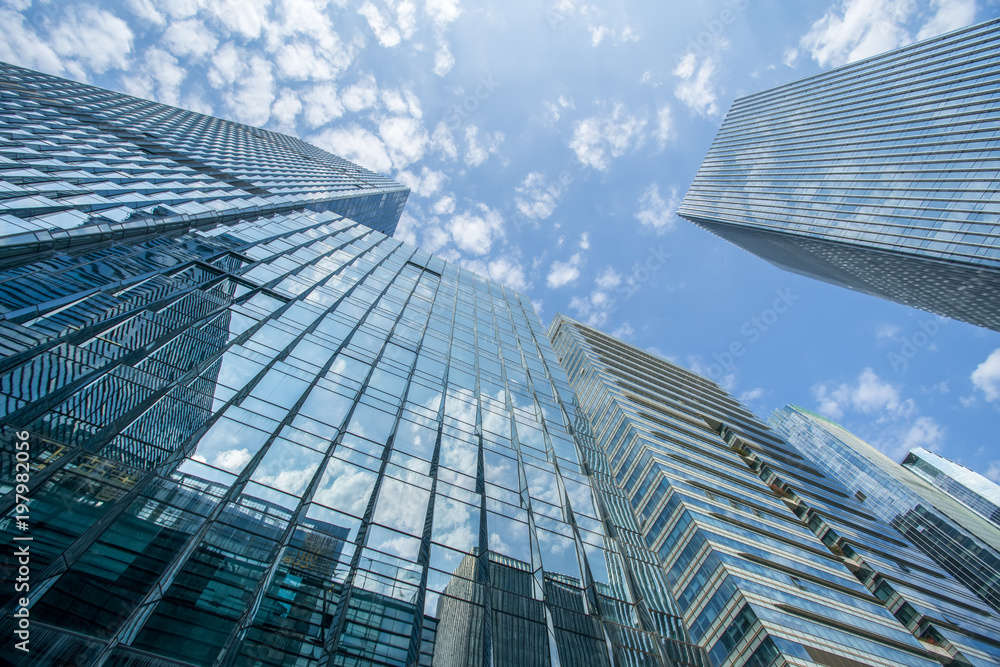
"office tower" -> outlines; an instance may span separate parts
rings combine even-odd
[[[910,451],[901,464],[914,473],[956,499],[995,525],[1000,526],[1000,487],[977,473],[922,448],[917,448]]]
[[[1000,18],[734,101],[677,214],[783,269],[995,330],[1000,329],[1000,146],[996,140],[1000,125]]]
[[[656,553],[693,640],[707,650],[714,666],[779,664],[840,666],[957,665],[1000,665],[1000,626],[995,615],[924,554],[907,543],[832,477],[826,475],[713,382],[558,314],[548,330],[585,416],[591,421],[594,441],[604,447],[608,469],[590,470],[599,491],[612,486],[622,499],[608,508],[623,524],[632,514],[644,544]]]
[[[392,235],[409,191],[403,186],[295,138],[0,63],[0,103],[2,107],[0,142],[0,261],[30,250],[41,252],[113,239],[135,238],[152,232],[163,234],[228,221],[251,212],[279,214],[304,207],[332,211]]]
[[[6,209],[0,281],[1,526],[5,535],[29,538],[30,565],[0,570],[1,656],[17,665],[490,665],[501,666],[618,665],[706,666],[706,657],[688,638],[653,555],[605,514],[580,453],[597,460],[570,388],[527,297],[388,237],[407,190],[290,138],[7,67],[2,90],[0,189]],[[30,592],[14,591],[19,576],[29,576]],[[26,613],[29,638],[16,634]]]
[[[996,611],[1000,613],[1000,530],[964,505],[905,468],[830,420],[797,406],[787,406],[774,412],[768,424],[829,475],[838,480],[876,516],[892,526]]]

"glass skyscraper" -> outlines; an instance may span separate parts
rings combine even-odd
[[[803,453],[845,486],[874,514],[892,526],[996,611],[1000,613],[1000,530],[964,505],[883,454],[838,425],[814,413],[796,406],[787,406],[774,412],[769,421],[770,425]]]
[[[0,84],[0,203],[4,208],[0,259],[0,471],[0,527],[30,552],[30,565],[0,569],[2,656],[17,665],[122,665],[150,667],[266,665],[707,666],[706,654],[692,643],[654,555],[608,505],[623,500],[611,489],[595,494],[607,466],[528,298],[389,237],[408,190],[295,139],[6,66]],[[15,634],[26,617],[30,640]]]
[[[600,488],[614,487],[620,499],[611,506],[622,524],[632,515],[644,544],[656,553],[693,641],[706,648],[714,665],[824,665],[832,667],[868,665],[1000,665],[1000,624],[994,614],[923,553],[911,546],[875,515],[835,477],[823,472],[784,439],[759,421],[715,383],[564,316],[557,316],[548,330],[597,443],[604,448],[609,469],[592,472]]]
[[[977,473],[922,448],[918,448],[910,451],[903,461],[902,465],[931,484],[958,500],[996,526],[1000,527],[1000,487]]]
[[[1000,18],[734,101],[677,214],[784,269],[995,330],[1000,327]]]
[[[37,253],[100,242],[175,232],[228,222],[249,214],[278,214],[304,208],[332,211],[391,235],[410,191],[406,187],[287,135],[240,124],[0,63],[0,263],[30,252]]]

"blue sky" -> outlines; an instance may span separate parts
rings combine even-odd
[[[763,418],[789,401],[824,413],[898,460],[912,446],[924,446],[999,481],[1000,334],[783,272],[674,215],[732,99],[998,15],[1000,0],[717,0],[682,3],[646,2],[407,0],[316,2],[309,0],[118,0],[113,2],[0,0],[0,60],[295,135],[403,182],[413,189],[396,236],[529,293],[546,324],[560,311],[716,379]]]

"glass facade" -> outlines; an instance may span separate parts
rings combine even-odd
[[[1000,487],[996,484],[971,470],[922,448],[917,448],[909,452],[902,463],[904,467],[957,500],[996,526],[1000,527]]]
[[[242,216],[284,212],[297,209],[329,210],[391,235],[410,191],[406,187],[292,137],[0,63],[0,263],[27,253],[57,250],[74,245],[181,231],[235,221]]]
[[[569,387],[527,298],[330,212],[258,218],[142,245],[117,244],[58,256],[67,273],[106,277],[106,284],[79,292],[17,324],[35,344],[4,359],[5,460],[14,460],[12,431],[27,431],[31,445],[32,617],[38,649],[17,664],[50,664],[69,653],[81,664],[130,664],[149,654],[189,664],[405,665],[702,664],[665,592],[658,589],[655,563],[608,529],[585,467],[573,424],[582,422]],[[42,294],[73,281],[57,275],[48,259],[0,275],[25,293]],[[3,489],[3,530],[14,532],[16,490],[8,483]],[[10,599],[14,571],[6,571],[0,590]]]
[[[734,101],[677,214],[784,269],[1000,331],[1000,95],[1000,18]]]
[[[1000,530],[964,506],[833,422],[796,406],[787,406],[774,412],[768,423],[804,454],[844,485],[877,517],[892,526],[995,611],[1000,613]],[[967,595],[959,598],[967,607],[976,607],[978,602]],[[1000,620],[993,619],[991,634],[1000,637]]]
[[[0,569],[2,656],[17,665],[246,666],[416,665],[473,666],[644,665],[706,667],[708,658],[691,642],[654,556],[596,493],[591,467],[607,468],[528,298],[389,237],[408,190],[289,138],[9,67],[3,70],[0,182],[5,237],[0,240],[0,527],[5,535],[30,536],[30,591],[15,591],[17,568]],[[15,648],[21,596],[30,614],[30,653]]]
[[[612,506],[624,517],[631,514],[646,545],[655,552],[693,640],[708,650],[713,665],[869,665],[1000,664],[995,618],[981,602],[962,603],[971,596],[928,557],[898,538],[835,478],[821,471],[712,381],[558,314],[548,331],[578,399],[610,466],[598,488],[614,487],[622,499]]]

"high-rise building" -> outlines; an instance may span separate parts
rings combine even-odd
[[[981,326],[1000,331],[1000,76],[1000,18],[734,101],[677,214],[783,269]]]
[[[333,211],[391,236],[408,195],[408,188],[304,142],[289,136],[0,63],[0,103],[2,110],[0,137],[0,262],[29,251],[42,252],[113,239],[137,238],[151,233],[166,234],[230,221],[250,213],[280,213],[297,210]]]
[[[838,480],[875,515],[892,526],[996,611],[1000,613],[1000,530],[964,505],[828,419],[797,406],[787,406],[774,412],[768,424],[832,477]]]
[[[0,204],[5,207],[0,269],[1,529],[31,554],[27,564],[0,569],[0,655],[19,666],[412,665],[472,666],[643,665],[707,667],[705,653],[691,643],[659,566],[630,523],[617,524],[590,471],[606,469],[529,298],[388,237],[408,190],[290,138],[9,67],[0,79]]]
[[[656,553],[693,640],[707,650],[714,665],[823,665],[834,667],[921,665],[1000,665],[1000,622],[992,612],[927,556],[907,543],[832,476],[823,472],[712,381],[563,316],[556,316],[548,331],[575,393],[610,468],[590,469],[599,489],[613,488],[620,499],[608,508],[621,524],[633,516],[643,543]]]
[[[981,475],[960,465],[922,448],[917,448],[910,451],[904,459],[902,465],[931,484],[958,500],[993,524],[1000,526],[1000,487]]]

